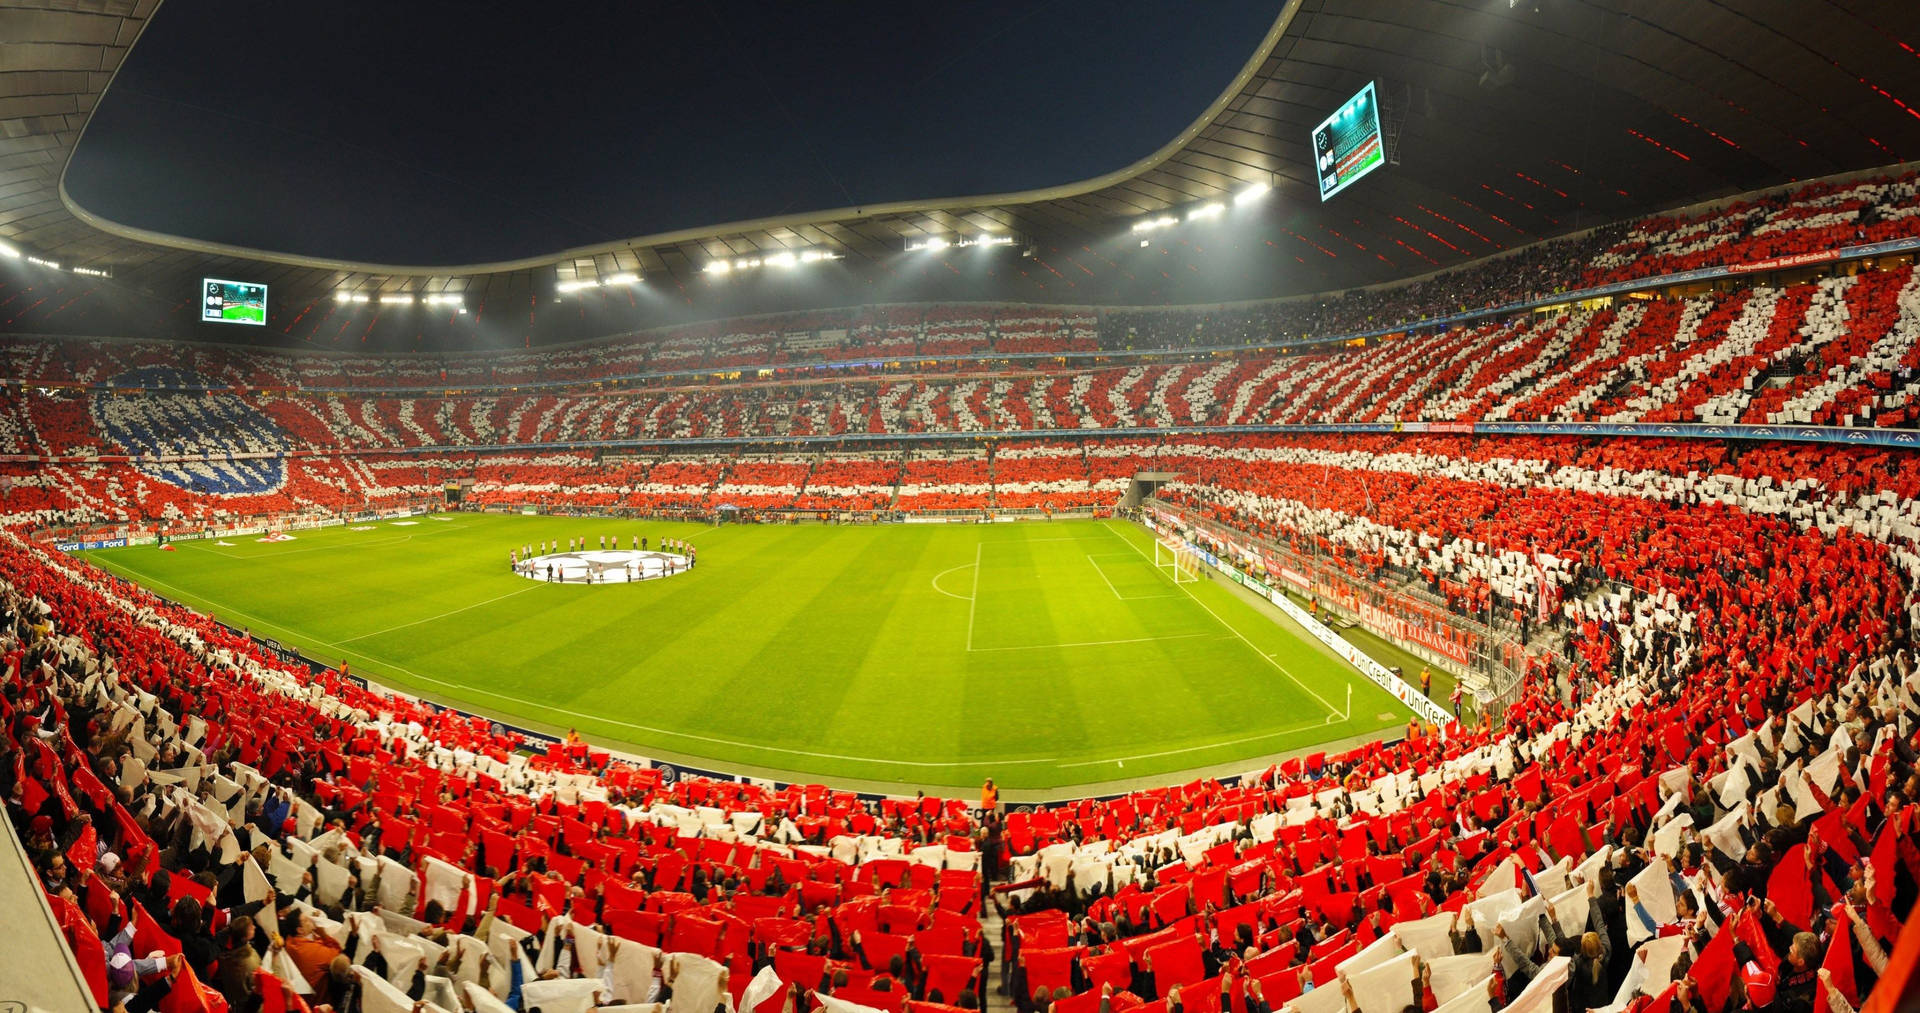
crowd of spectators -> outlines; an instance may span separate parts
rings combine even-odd
[[[1293,759],[1234,785],[1205,780],[979,821],[966,801],[863,801],[822,789],[659,778],[572,742],[530,746],[481,722],[291,669],[235,633],[9,533],[0,534],[0,790],[102,1010],[565,1011],[665,1001],[666,1009],[926,1013],[980,1006],[995,971],[1019,1008],[1041,1013],[1265,1013],[1544,1010],[1562,993],[1569,1009],[1815,1012],[1856,1006],[1874,987],[1920,886],[1911,802],[1919,788],[1920,670],[1914,663],[1913,469],[1904,454],[1664,441],[1330,435],[1031,445],[1014,456],[915,458],[899,474],[910,486],[982,484],[1003,463],[1028,480],[1091,474],[1090,461],[1133,462],[1183,473],[1168,500],[1199,522],[1246,531],[1366,571],[1402,569],[1436,585],[1480,581],[1500,603],[1524,604],[1529,579],[1556,587],[1569,653],[1528,684],[1501,721]],[[695,483],[788,461],[652,464]],[[536,479],[587,461],[563,457],[491,464],[505,478]],[[999,940],[979,930],[982,896],[1007,918]]]
[[[1781,288],[1759,287],[1672,300],[1634,300],[1409,335],[1339,352],[1082,366],[1061,363],[1009,372],[939,371],[890,379],[780,379],[596,391],[401,398],[248,390],[181,393],[175,389],[43,392],[10,386],[0,393],[0,452],[86,459],[134,455],[155,478],[191,485],[194,462],[221,458],[232,473],[256,468],[252,461],[305,453],[523,447],[708,438],[977,433],[1346,422],[1583,421],[1801,424],[1911,428],[1920,418],[1920,277],[1909,264],[1833,275]]]

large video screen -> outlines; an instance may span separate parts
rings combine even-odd
[[[202,281],[202,322],[244,324],[265,326],[266,321],[267,285],[208,278]]]
[[[1325,201],[1365,175],[1383,165],[1385,161],[1374,82],[1369,82],[1364,88],[1311,132],[1321,199]]]

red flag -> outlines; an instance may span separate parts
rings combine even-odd
[[[37,814],[46,800],[51,797],[48,791],[33,777],[20,773],[18,782],[22,785],[23,798],[22,802],[24,811],[30,815]]]
[[[1860,1001],[1854,979],[1851,920],[1843,911],[1835,911],[1835,929],[1821,967],[1830,977],[1831,984],[1843,994],[1849,1002],[1857,1007]],[[1815,987],[1814,1013],[1829,1013],[1829,1005],[1824,987]]]
[[[190,966],[182,966],[168,994],[161,998],[157,1006],[160,1013],[227,1013],[227,1003],[219,992],[205,987],[198,979]]]
[[[100,1008],[105,1009],[109,1006],[109,989],[106,972],[106,958],[104,946],[77,906],[61,896],[49,895],[47,899],[86,982]]]
[[[1895,877],[1898,860],[1898,827],[1906,820],[1906,812],[1888,817],[1868,857],[1877,883],[1882,884],[1882,890],[1890,890]]]
[[[135,931],[133,941],[133,952],[142,956],[158,951],[171,955],[183,953],[180,941],[160,928],[143,906],[135,901],[128,901],[130,919]]]
[[[90,801],[95,812],[104,814],[114,802],[112,794],[84,763],[76,762],[72,770],[71,777],[74,789],[82,794]]]
[[[1528,801],[1539,801],[1543,791],[1543,779],[1539,767],[1536,765],[1529,768],[1525,773],[1514,779],[1513,786],[1521,799]]]
[[[1771,962],[1773,951],[1757,916],[1747,911],[1742,911],[1736,917],[1730,928],[1736,935],[1736,941],[1746,943],[1752,953]]]
[[[1577,861],[1585,856],[1587,849],[1579,824],[1570,813],[1554,821],[1547,831],[1547,842],[1560,857],[1571,857]]]
[[[89,872],[93,869],[98,859],[98,840],[96,830],[90,824],[85,827],[67,851],[66,856],[69,865],[76,871]]]
[[[122,805],[117,802],[113,805],[113,815],[125,852],[124,857],[131,870],[143,866],[149,875],[158,868],[158,849],[150,837],[138,824]]]
[[[1796,845],[1785,853],[1773,871],[1768,882],[1767,897],[1777,908],[1785,921],[1803,930],[1811,925],[1813,902],[1812,889],[1806,866],[1806,845]]]
[[[1731,990],[1732,977],[1736,969],[1734,954],[1734,934],[1730,924],[1723,927],[1703,949],[1692,965],[1689,975],[1696,982],[1704,1008],[1708,1010],[1722,1009]]]

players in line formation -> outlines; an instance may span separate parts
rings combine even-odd
[[[542,541],[537,544],[538,555],[546,555],[563,551],[570,552],[588,551],[589,544],[586,538],[568,540],[564,551],[557,539],[552,542]],[[697,551],[691,543],[678,538],[661,538],[655,551],[685,555],[691,562]],[[510,565],[517,567],[521,561],[534,559],[536,544],[529,543],[517,549],[509,549]],[[618,537],[614,536],[610,539],[604,535],[599,537],[599,551],[618,550]],[[646,551],[650,548],[647,537],[631,536],[630,548],[634,551]]]
[[[684,569],[690,569],[697,563],[697,550],[689,541],[676,538],[660,538],[652,551],[658,563],[656,575],[672,575]],[[549,582],[567,582],[566,568],[549,561],[542,567],[536,563],[536,544],[529,543],[509,550],[510,572],[534,575],[543,574]],[[629,559],[623,564],[627,582],[646,578],[648,568],[644,562]],[[607,569],[620,570],[622,565],[594,565],[590,562],[586,570],[585,583],[603,582]],[[557,539],[551,542],[542,541],[537,544],[538,556],[542,557],[563,552]],[[590,542],[585,537],[568,540],[564,551],[568,553],[588,551]],[[629,540],[633,552],[649,552],[649,539],[634,534]],[[599,551],[619,551],[618,536],[609,537],[599,536]]]

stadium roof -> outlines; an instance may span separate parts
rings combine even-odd
[[[334,318],[333,293],[462,293],[472,307],[513,307],[514,326],[537,342],[649,326],[669,313],[696,316],[866,302],[972,298],[1123,304],[1201,302],[1334,290],[1418,275],[1565,232],[1702,198],[1920,157],[1920,12],[1907,0],[1752,5],[1556,0],[1288,0],[1234,82],[1184,130],[1146,158],[1094,178],[1042,190],[817,210],[693,228],[490,264],[405,266],[332,261],[222,246],[134,229],[94,216],[67,193],[62,178],[94,108],[159,4],[156,0],[3,0],[0,12],[0,239],[46,261],[111,270],[114,282],[181,306],[202,274],[275,285],[273,333],[297,340],[324,340],[309,319]],[[1370,80],[1377,81],[1396,164],[1322,203],[1314,187],[1308,131]],[[707,265],[807,250],[832,252],[807,285],[707,273]],[[1135,236],[1133,222],[1230,198],[1259,183],[1274,187],[1257,208]],[[556,284],[632,275],[649,294],[590,310],[579,298],[554,313]],[[910,241],[983,233],[1012,235],[1024,251],[905,252]],[[54,327],[45,319],[17,321],[14,330]]]

